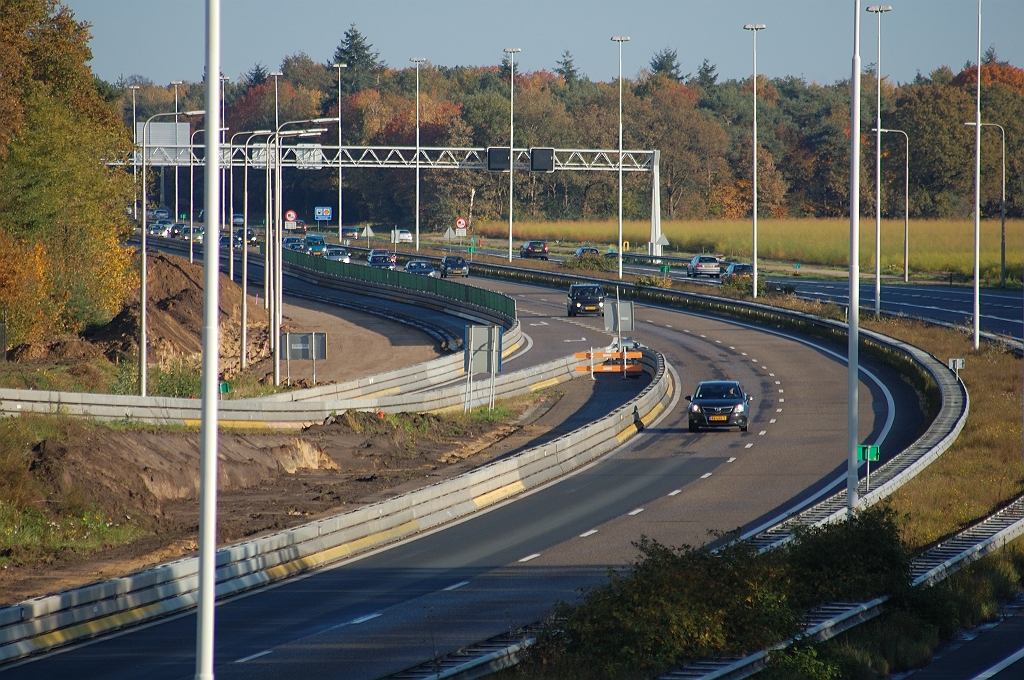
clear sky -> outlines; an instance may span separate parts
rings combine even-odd
[[[795,75],[824,84],[849,77],[853,44],[853,0],[222,0],[222,71],[233,80],[258,61],[275,70],[284,56],[302,51],[321,63],[329,60],[348,26],[353,22],[391,67],[409,67],[409,57],[423,57],[440,66],[499,64],[503,47],[521,47],[517,60],[524,70],[553,69],[564,50],[572,52],[578,68],[595,80],[612,80],[617,73],[617,50],[611,35],[631,36],[623,48],[623,72],[628,78],[647,65],[654,53],[666,47],[677,50],[683,73],[694,72],[705,58],[716,64],[722,78],[747,78],[751,69],[751,38],[743,23],[766,23],[767,29],[758,34],[758,71],[770,77]],[[104,80],[137,74],[163,85],[178,79],[199,81],[204,67],[204,0],[64,0],[80,19],[93,23],[93,69]],[[977,0],[889,0],[894,10],[882,16],[882,73],[901,83],[944,64],[958,71],[977,54]],[[983,49],[994,44],[999,58],[1024,68],[1024,0],[984,0]],[[862,9],[862,58],[865,65],[876,62],[877,18]]]

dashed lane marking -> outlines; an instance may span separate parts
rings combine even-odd
[[[709,472],[704,474],[701,476],[701,479],[706,479],[713,475],[711,474],[713,473]]]
[[[462,581],[455,584],[449,586],[443,589],[445,591],[452,591],[462,587],[469,584],[469,581]]]
[[[753,444],[751,443],[749,443],[745,445],[746,450],[747,449],[752,448]]]
[[[734,462],[736,459],[736,457],[731,457],[725,462],[729,463]]]
[[[775,418],[771,419],[770,419],[769,423],[771,424],[775,424],[777,421],[777,419],[773,419]]]
[[[634,516],[639,514],[643,512],[645,508],[638,508],[628,513],[628,516]]]
[[[254,654],[250,655],[237,660],[233,663],[243,663],[271,654],[273,650],[265,650]]]
[[[580,537],[588,537],[597,533],[598,533],[598,529],[592,529],[588,531],[587,531],[580,535]]]
[[[676,489],[669,493],[668,496],[674,496],[679,494],[680,492],[681,494],[681,489]]]
[[[527,556],[518,560],[518,562],[523,563],[530,561],[540,556],[540,554],[539,553],[535,553]]]
[[[763,430],[759,432],[759,436],[762,436],[766,434],[768,432],[765,430]]]

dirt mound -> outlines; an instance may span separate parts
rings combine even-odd
[[[203,319],[203,265],[188,262],[185,258],[150,252],[147,263],[148,299],[147,332],[150,361],[166,366],[182,361],[198,362],[200,357]],[[44,361],[63,363],[92,359],[104,355],[111,361],[137,354],[140,331],[140,305],[137,287],[120,313],[106,325],[88,330],[79,338],[60,339],[54,342],[25,343],[8,351],[7,358],[13,362]],[[242,296],[240,287],[223,274],[219,275],[219,299],[221,371],[230,373],[238,369]],[[248,320],[247,349],[253,363],[269,355],[268,330],[266,322],[253,306]]]
[[[61,339],[48,343],[42,342],[24,343],[11,348],[7,353],[7,360],[16,362],[33,361],[50,361],[60,363],[70,363],[97,358],[102,354],[101,349],[92,343],[81,338],[74,337]]]

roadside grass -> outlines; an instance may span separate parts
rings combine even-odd
[[[897,319],[864,320],[863,326],[921,347],[943,362],[952,357],[964,357],[966,368],[959,372],[970,396],[970,410],[967,422],[958,439],[948,451],[892,495],[892,507],[907,518],[903,525],[903,536],[911,550],[922,549],[980,519],[1024,492],[1024,463],[1022,459],[1021,387],[1022,365],[1020,358],[1000,346],[983,342],[979,350],[973,350],[970,336],[966,332],[931,326],[914,320]]]
[[[849,221],[844,219],[761,219],[758,224],[759,257],[764,259],[839,267],[847,267],[849,250]],[[911,272],[943,273],[954,272],[966,276],[973,272],[973,223],[968,221],[911,220],[909,227]],[[662,220],[662,231],[670,242],[669,250],[686,254],[708,252],[734,259],[750,259],[751,224],[749,220],[688,221]],[[578,244],[617,245],[617,221],[609,220],[588,222],[559,221],[551,222],[515,222],[514,229],[515,240],[544,239],[574,248]],[[902,272],[904,227],[903,220],[882,220],[882,270],[888,273]],[[988,280],[998,279],[1000,236],[999,220],[986,220],[981,223],[981,273]],[[630,221],[623,224],[624,239],[631,244],[631,252],[645,252],[650,230],[649,221]],[[860,236],[861,268],[874,267],[874,221],[868,217],[862,217]],[[474,226],[475,235],[507,240],[508,223],[489,222]],[[1024,219],[1007,219],[1007,243],[1020,243],[1024,236]],[[1009,249],[1007,265],[1008,276],[1019,284],[1022,261],[1018,250]]]
[[[67,364],[32,362],[8,362],[0,363],[0,386],[7,388],[50,391],[87,392],[106,392],[118,373],[119,368],[102,358]]]

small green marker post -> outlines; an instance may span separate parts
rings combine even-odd
[[[864,461],[867,463],[866,472],[866,492],[870,490],[870,462],[879,460],[879,447],[876,445],[858,445],[858,460]]]

